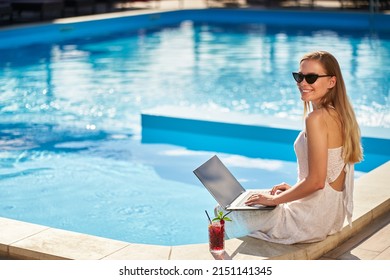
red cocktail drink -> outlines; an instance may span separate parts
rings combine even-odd
[[[208,228],[209,234],[209,248],[211,253],[215,253],[219,254],[224,252],[224,223],[216,222],[211,223],[213,224],[209,224]]]

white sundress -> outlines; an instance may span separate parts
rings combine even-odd
[[[285,244],[306,243],[320,241],[342,229],[346,216],[351,226],[352,211],[353,207],[352,201],[354,164],[345,164],[342,155],[342,147],[337,148],[328,149],[328,166],[326,183],[324,188],[315,192],[304,198],[290,202],[281,204],[272,210],[256,210],[234,211],[228,215],[234,221],[225,223],[226,235],[230,238],[242,237],[247,235],[272,242]],[[308,176],[308,165],[307,140],[303,130],[298,136],[294,144],[294,147],[298,163],[298,182]],[[333,189],[329,184],[338,178],[343,169],[346,173],[344,190],[340,192]],[[216,210],[223,211],[221,207],[217,206]]]

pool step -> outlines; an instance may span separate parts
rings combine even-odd
[[[183,107],[162,106],[141,112],[142,143],[162,143],[182,146],[192,150],[203,150],[243,155],[249,157],[269,158],[290,161],[296,161],[293,144],[303,125],[303,120],[292,120],[288,118],[274,117],[259,115],[251,115],[235,112],[221,112]],[[362,127],[362,141],[365,157],[364,161],[356,166],[359,171],[367,172],[390,160],[390,128]]]
[[[247,115],[235,112],[212,112],[195,108],[175,107],[166,106],[164,107],[159,107],[144,111],[141,115],[141,122],[142,128],[165,130],[224,137],[266,141],[287,143],[291,144],[297,136],[302,126],[298,121],[258,115]]]

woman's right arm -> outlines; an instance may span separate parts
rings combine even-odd
[[[315,110],[309,114],[305,121],[306,127],[306,134],[308,146],[308,176],[294,186],[274,197],[275,203],[278,204],[293,201],[305,197],[318,190],[323,188],[326,180],[328,155],[328,131],[326,123],[323,117],[323,112],[320,110]]]
[[[292,187],[286,184],[282,184],[276,187],[276,193],[279,188],[281,192],[277,194],[259,194],[250,197],[246,203],[248,205],[262,204],[265,205],[276,205],[300,199],[305,197],[324,187],[326,179],[327,167],[327,155],[328,151],[327,138],[327,127],[321,115],[320,111],[312,112],[306,119],[306,130],[308,146],[308,168],[309,168],[307,177],[296,184]]]

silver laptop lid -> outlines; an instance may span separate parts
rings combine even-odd
[[[218,203],[221,206],[225,208],[231,204],[241,193],[245,192],[245,190],[237,180],[231,173],[227,168],[216,155],[215,155],[203,164],[193,171],[194,173],[212,195]]]

